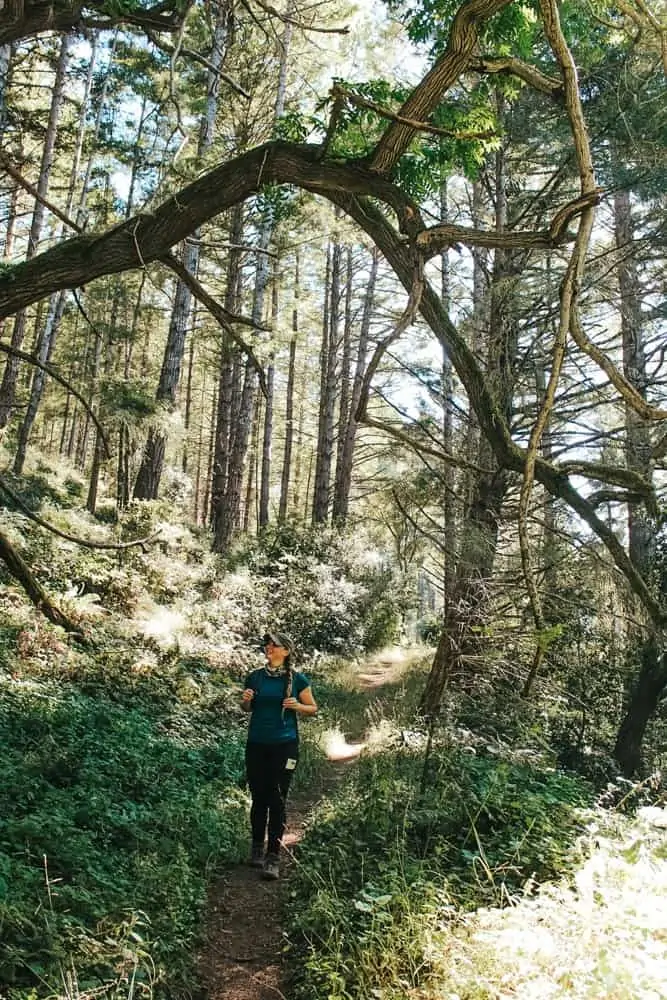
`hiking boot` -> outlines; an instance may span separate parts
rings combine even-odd
[[[248,863],[251,867],[258,868],[263,868],[264,864],[264,848],[263,844],[253,843],[251,847],[251,854]]]
[[[280,878],[279,858],[277,854],[271,853],[267,853],[266,857],[264,860],[262,876],[264,879],[271,880],[276,880]]]

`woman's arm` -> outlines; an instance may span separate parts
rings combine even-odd
[[[298,698],[292,697],[284,699],[283,703],[283,707],[297,712],[303,715],[308,715],[312,716],[317,713],[318,707],[313,695],[310,685],[299,693]]]

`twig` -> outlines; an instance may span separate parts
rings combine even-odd
[[[309,25],[292,17],[287,14],[283,14],[265,0],[253,0],[264,12],[277,18],[284,23],[289,24],[305,31],[310,31],[329,34],[349,34],[350,29],[346,26],[338,27],[325,27],[314,25]],[[248,6],[245,2],[243,6]]]
[[[143,538],[129,542],[119,543],[107,543],[84,539],[72,535],[57,528],[43,519],[28,507],[23,501],[6,483],[0,476],[0,488],[21,510],[28,518],[57,536],[87,548],[107,550],[123,550],[138,546],[145,552],[145,546],[156,539],[159,535],[159,530]]]
[[[0,351],[18,358],[41,369],[65,387],[82,405],[90,416],[99,433],[107,459],[112,455],[102,426],[90,405],[80,393],[74,388],[72,384],[54,370],[51,366],[40,361],[35,357],[0,341]]]
[[[371,382],[383,355],[387,350],[404,332],[414,320],[420,305],[424,287],[424,260],[415,250],[416,256],[414,267],[413,280],[406,308],[391,333],[376,344],[375,350],[366,370],[362,384],[360,398],[355,417],[358,422],[364,422],[365,418]]]
[[[25,178],[13,164],[5,152],[0,149],[0,163],[8,173],[20,186],[66,225],[78,233],[82,233],[83,229],[60,209],[38,192],[37,188]]]

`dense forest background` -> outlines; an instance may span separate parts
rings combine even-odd
[[[395,731],[415,734],[414,757],[402,742],[380,778],[372,761],[357,782],[385,790],[365,820],[371,844],[395,836],[394,795],[416,789],[409,848],[432,865],[453,865],[435,829],[454,832],[497,787],[481,748],[504,757],[503,793],[485,818],[499,845],[520,840],[522,822],[545,841],[549,800],[578,807],[620,777],[633,782],[610,801],[659,797],[667,734],[665,474],[665,250],[667,10],[658,0],[477,0],[365,5],[240,2],[43,4],[30,1],[0,13],[0,354],[1,734],[9,766],[0,843],[0,925],[7,939],[0,969],[13,1000],[49,995],[52,968],[67,969],[63,996],[78,996],[67,955],[87,967],[86,989],[126,987],[131,964],[143,984],[182,983],[194,939],[207,863],[240,857],[243,833],[242,730],[234,705],[235,687],[268,621],[291,633],[342,729],[354,728],[340,672],[392,642],[420,649],[392,716]],[[564,817],[550,850],[487,860],[474,822],[460,848],[494,871],[549,877],[560,870],[571,829]],[[382,865],[368,887],[336,885],[373,924],[365,940],[372,952],[387,914]],[[331,958],[314,969],[324,997],[369,996],[370,979],[353,988]],[[142,911],[152,923],[150,961],[131,949]],[[428,786],[451,805],[447,824],[422,802]],[[166,768],[174,783],[161,809],[149,790]],[[302,932],[317,940],[319,916],[302,901]],[[526,821],[519,788],[545,808]],[[182,898],[164,903],[164,880],[182,885]],[[50,858],[56,859],[59,903],[51,897]],[[188,825],[193,796],[202,803],[197,825]],[[541,766],[538,792],[522,770]],[[109,786],[122,788],[123,807],[107,797]],[[312,779],[322,763],[312,739]],[[450,803],[454,773],[461,803]],[[177,867],[167,880],[162,854]],[[96,754],[104,733],[108,760]]]

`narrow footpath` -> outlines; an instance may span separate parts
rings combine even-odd
[[[206,1000],[288,1000],[282,989],[283,972],[281,958],[285,940],[282,928],[283,899],[295,866],[290,854],[301,838],[306,821],[316,802],[300,800],[295,796],[288,811],[289,826],[286,836],[281,878],[278,883],[262,880],[258,871],[246,865],[229,867],[213,888],[209,902],[206,945],[199,964]],[[403,650],[393,649],[370,660],[357,675],[358,688],[374,698],[383,686],[395,682],[407,658]],[[360,743],[339,743],[329,758],[330,773],[324,781],[328,787],[357,758],[364,744]]]

